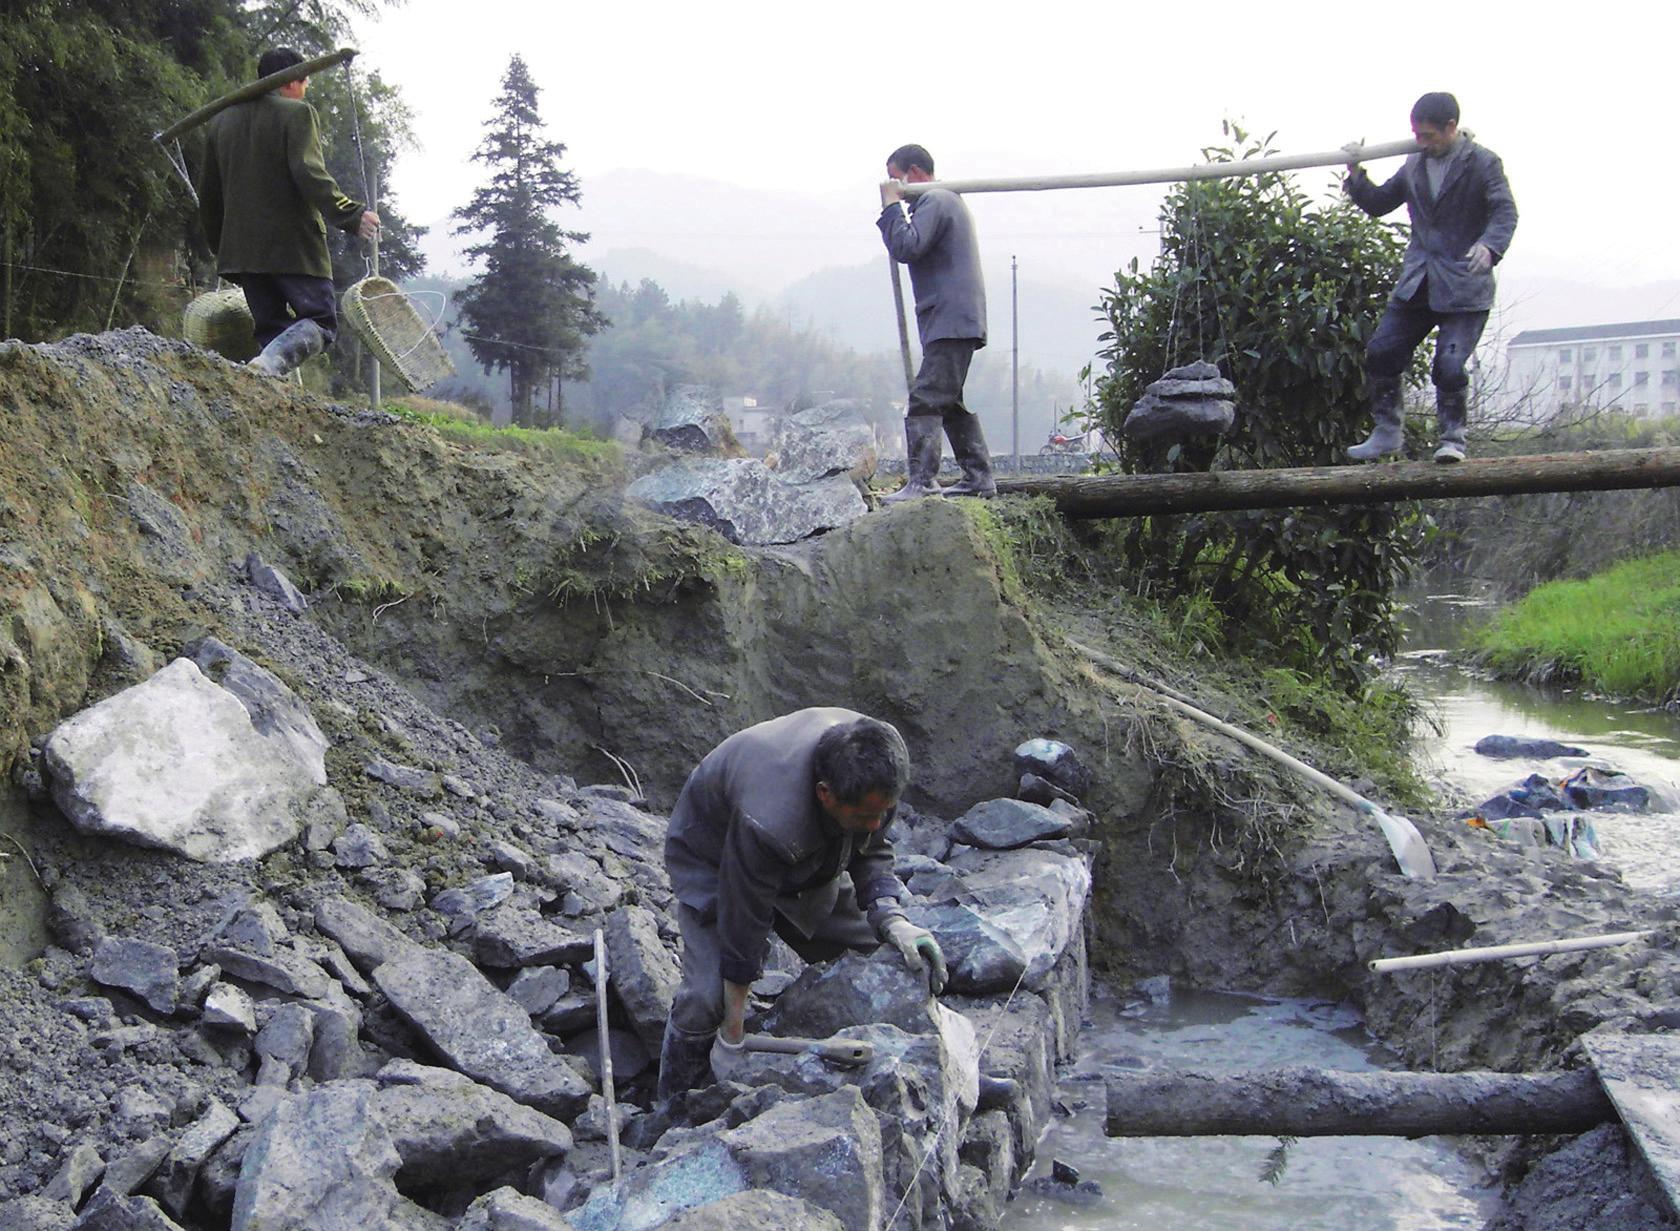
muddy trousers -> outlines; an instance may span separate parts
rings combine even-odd
[[[724,992],[716,917],[708,919],[689,906],[678,903],[678,920],[682,941],[681,980],[663,1039],[657,1097],[661,1102],[707,1081],[712,1040],[724,1017]],[[773,921],[777,934],[806,962],[830,961],[848,950],[871,952],[882,942],[861,910],[849,885],[843,885],[834,910],[811,937],[806,937],[777,911]]]
[[[1469,382],[1467,366],[1484,331],[1489,312],[1436,312],[1428,306],[1427,283],[1409,301],[1389,304],[1366,348],[1367,376],[1373,380],[1402,377],[1413,353],[1431,331],[1439,328],[1431,374],[1437,391],[1452,392],[1466,388]]]

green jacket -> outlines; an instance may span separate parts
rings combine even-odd
[[[331,278],[332,272],[324,219],[346,230],[355,230],[366,207],[344,195],[324,166],[316,112],[305,101],[269,94],[224,110],[211,121],[205,160],[198,187],[201,220],[223,276],[244,273],[288,274]]]

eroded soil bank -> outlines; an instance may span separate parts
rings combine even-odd
[[[1637,948],[1394,978],[1369,974],[1363,963],[1385,954],[1670,924],[1673,909],[1644,900],[1595,867],[1501,848],[1485,836],[1419,817],[1443,874],[1427,884],[1402,879],[1378,835],[1082,661],[1033,605],[985,508],[929,501],[877,515],[793,550],[750,552],[627,506],[616,494],[635,463],[469,450],[420,427],[336,408],[192,349],[132,331],[45,347],[0,346],[0,393],[9,435],[0,463],[0,762],[26,782],[32,744],[81,707],[145,677],[208,631],[272,669],[314,708],[333,744],[327,768],[348,815],[387,837],[391,869],[410,869],[430,895],[497,869],[497,844],[531,842],[530,803],[559,781],[624,783],[658,815],[698,756],[737,727],[807,704],[845,704],[896,723],[912,747],[917,808],[948,820],[978,800],[1011,793],[1008,750],[1023,738],[1052,735],[1078,747],[1097,777],[1094,961],[1116,980],[1165,972],[1201,986],[1350,998],[1378,1035],[1420,1068],[1535,1068],[1579,1063],[1575,1039],[1588,1029],[1672,1030],[1680,970],[1671,935]],[[176,1123],[208,1092],[237,1102],[239,1074],[165,1030],[103,1043],[63,1006],[106,996],[88,981],[88,926],[188,947],[238,901],[272,902],[295,933],[309,934],[312,907],[327,892],[346,892],[421,940],[446,939],[442,915],[381,905],[377,888],[297,849],[218,869],[78,837],[39,804],[20,838],[55,897],[46,956],[5,977],[3,1035],[12,1072],[0,1123],[0,1195],[38,1192],[77,1143],[113,1146],[152,1129],[118,1095],[143,1087]],[[1550,1227],[1560,1173],[1584,1193],[1600,1182],[1638,1186],[1616,1129],[1593,1170],[1567,1168],[1581,1142],[1488,1143],[1488,1156],[1515,1180],[1539,1157],[1499,1227]],[[466,840],[441,845],[362,770],[375,753],[474,783],[459,820]],[[313,597],[309,615],[288,625],[253,610],[238,578],[251,550],[280,567]],[[1143,651],[1098,612],[1078,632],[1123,661]],[[574,835],[632,889],[635,868],[609,860],[604,835]],[[1666,1226],[1647,1202],[1604,1227]],[[118,1028],[152,1025],[136,1000],[120,1002]]]

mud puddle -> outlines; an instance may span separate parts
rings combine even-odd
[[[1052,1159],[1069,1164],[1102,1187],[1102,1198],[1081,1206],[1021,1189],[1002,1223],[1010,1231],[1082,1231],[1087,1228],[1189,1231],[1420,1231],[1481,1227],[1500,1207],[1497,1193],[1481,1186],[1481,1174],[1444,1139],[1342,1138],[1301,1139],[1289,1147],[1281,1180],[1274,1186],[1259,1178],[1278,1139],[1262,1137],[1115,1139],[1104,1136],[1103,1073],[1148,1067],[1239,1071],[1302,1064],[1354,1071],[1402,1067],[1366,1034],[1356,1012],[1327,1002],[1267,1000],[1237,995],[1162,988],[1160,1001],[1124,1006],[1112,994],[1096,992],[1079,1046],[1079,1059],[1061,1080],[1061,1098],[1076,1114],[1054,1119],[1027,1180],[1049,1175]]]

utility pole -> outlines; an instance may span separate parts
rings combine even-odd
[[[1021,470],[1021,457],[1019,445],[1018,318],[1018,259],[1012,254],[1011,262],[1012,290],[1012,437],[1014,473],[1020,474]]]

